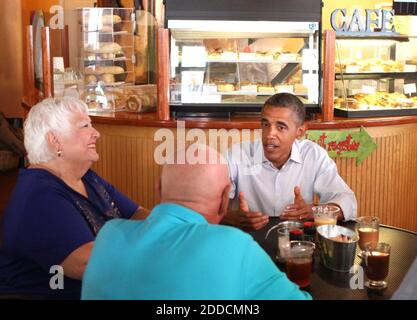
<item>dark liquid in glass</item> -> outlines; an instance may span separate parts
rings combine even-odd
[[[299,259],[288,259],[286,265],[286,272],[289,279],[297,284],[301,289],[310,285],[310,276],[312,272],[312,258],[301,258]]]
[[[378,229],[368,228],[360,228],[358,229],[359,237],[359,247],[363,250],[367,249],[366,248],[367,244],[370,244],[372,249],[373,249],[377,246],[379,235]]]
[[[368,261],[366,269],[366,274],[369,279],[375,281],[382,281],[387,277],[389,269],[389,253],[379,252],[371,252],[371,254],[367,258]]]

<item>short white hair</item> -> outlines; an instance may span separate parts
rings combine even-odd
[[[56,150],[51,150],[48,143],[47,138],[48,133],[52,133],[58,137],[68,136],[71,131],[71,120],[75,112],[79,112],[87,114],[88,110],[87,105],[81,100],[71,97],[65,97],[61,98],[49,98],[42,101],[32,107],[24,123],[24,143],[30,164],[37,164],[43,162],[47,162],[57,157]]]

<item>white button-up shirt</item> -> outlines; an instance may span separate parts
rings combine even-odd
[[[336,203],[342,208],[345,220],[351,220],[355,218],[357,213],[357,202],[354,193],[339,175],[335,163],[323,148],[309,140],[296,140],[293,144],[290,159],[278,170],[264,155],[262,141],[258,139],[254,141],[246,141],[234,145],[228,150],[227,159],[229,166],[229,173],[233,188],[230,194],[233,209],[238,207],[238,193],[243,192],[251,211],[258,211],[271,216],[280,216],[284,210],[286,206],[294,202],[294,187],[299,185],[303,199],[311,205],[315,192],[320,198],[320,203]]]

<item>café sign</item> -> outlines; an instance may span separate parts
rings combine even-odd
[[[326,150],[329,156],[333,158],[342,157],[356,158],[356,164],[359,165],[378,147],[363,126],[359,131],[346,130],[338,131],[308,130],[305,135],[305,138],[310,140],[318,144]]]
[[[376,35],[374,33],[390,35],[397,34],[393,20],[395,14],[395,10],[371,9],[367,9],[363,10],[355,8],[350,18],[348,17],[346,8],[343,9],[335,9],[331,15],[331,26],[338,34],[353,35]]]

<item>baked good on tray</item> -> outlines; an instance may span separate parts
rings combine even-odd
[[[217,86],[217,91],[220,92],[231,92],[235,90],[235,88],[234,84],[230,83],[218,83]]]

